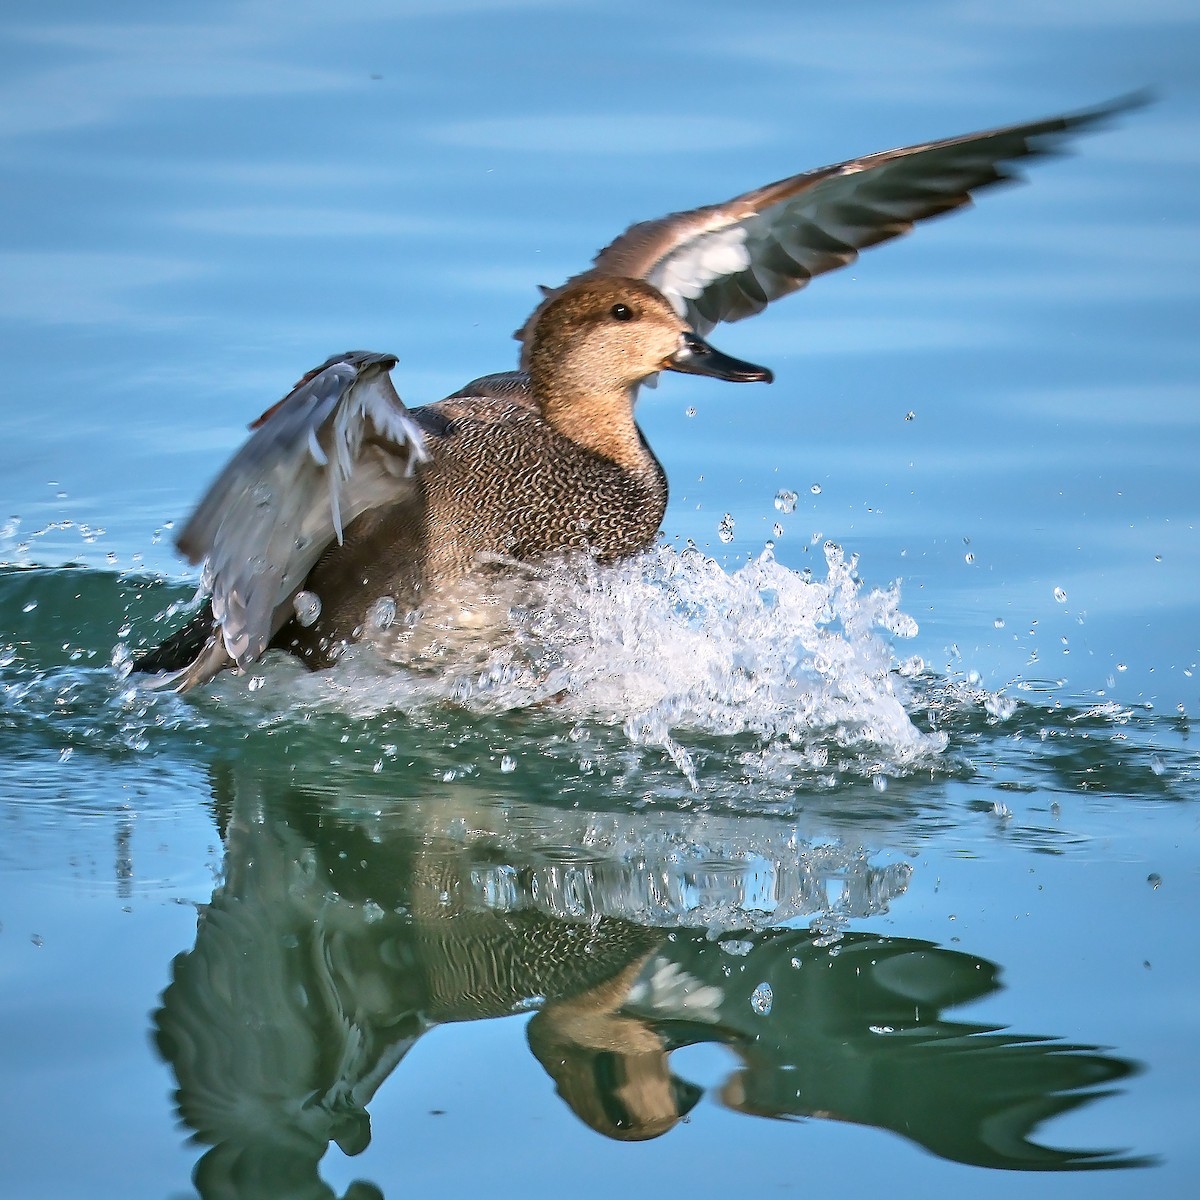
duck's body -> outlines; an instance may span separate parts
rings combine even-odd
[[[652,543],[667,506],[667,477],[633,418],[639,384],[665,369],[740,381],[770,380],[769,371],[720,355],[699,337],[717,323],[749,316],[823,272],[851,263],[862,248],[907,232],[916,221],[968,204],[973,191],[1009,178],[1006,162],[1045,152],[1067,133],[1087,128],[1140,101],[1135,98],[1086,112],[877,154],[781,180],[728,201],[634,226],[598,255],[591,269],[550,291],[522,328],[521,371],[485,377],[440,402],[409,412],[390,385],[391,356],[360,351],[336,356],[312,372],[253,426],[255,433],[211,487],[177,540],[182,553],[203,567],[211,604],[187,626],[134,664],[140,671],[176,671],[180,691],[201,684],[227,666],[247,667],[271,645],[290,651],[313,667],[327,665],[364,632],[379,601],[400,614],[422,607],[499,562],[535,563],[549,556],[579,551],[607,561],[636,553]]]
[[[390,356],[358,351],[332,357],[254,424],[256,431],[210,489],[177,539],[182,550],[204,566],[212,602],[190,624],[134,663],[137,670],[182,672],[175,685],[186,691],[231,665],[245,667],[270,647],[288,650],[313,667],[327,666],[372,627],[380,600],[390,614],[412,612],[499,563],[529,563],[577,551],[604,562],[633,554],[651,544],[665,512],[668,480],[633,418],[637,387],[647,376],[664,369],[744,380],[770,380],[770,371],[720,354],[695,335],[656,289],[637,279],[582,280],[543,308],[526,371],[484,377],[442,401],[409,412],[389,384]]]
[[[668,490],[665,472],[639,432],[635,455],[620,463],[579,445],[547,423],[527,394],[500,398],[488,394],[486,379],[455,396],[412,413],[423,434],[430,461],[417,473],[415,497],[366,512],[347,527],[343,544],[333,543],[310,572],[303,589],[320,598],[321,614],[307,627],[294,617],[276,633],[271,645],[295,653],[311,666],[328,666],[360,630],[369,629],[380,600],[391,600],[400,614],[420,607],[426,597],[447,592],[493,564],[535,562],[554,554],[581,552],[605,562],[635,553],[652,544],[666,509]],[[518,385],[523,376],[503,380]]]

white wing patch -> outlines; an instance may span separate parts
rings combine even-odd
[[[735,225],[722,229],[703,233],[690,240],[676,251],[662,258],[647,276],[647,280],[664,294],[681,317],[689,315],[687,301],[698,298],[714,280],[743,271],[751,265],[751,256],[746,245],[747,231],[743,225]]]
[[[655,956],[648,969],[643,971],[625,999],[627,1003],[665,1015],[716,1024],[720,1017],[719,1009],[725,998],[724,992],[720,987],[704,984],[675,963],[661,956]]]

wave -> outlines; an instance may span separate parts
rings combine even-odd
[[[1059,696],[986,691],[966,677],[941,676],[899,648],[918,628],[902,608],[899,585],[869,590],[859,578],[856,558],[826,542],[823,577],[786,568],[767,550],[732,573],[691,545],[681,552],[663,546],[617,566],[556,566],[457,600],[458,612],[425,613],[353,648],[329,671],[310,673],[288,656],[271,654],[247,676],[226,675],[206,692],[183,699],[128,674],[132,647],[163,637],[195,597],[193,586],[166,579],[77,568],[0,568],[0,719],[0,746],[15,755],[88,746],[115,752],[180,752],[298,727],[314,755],[354,756],[342,769],[376,774],[400,759],[445,778],[512,774],[523,755],[556,764],[573,777],[613,778],[662,802],[689,802],[698,795],[736,810],[793,804],[797,794],[855,787],[879,793],[900,782],[1001,773],[1014,789],[1081,786],[1152,795],[1186,788],[1200,773],[1174,722],[1118,704],[1064,703]]]

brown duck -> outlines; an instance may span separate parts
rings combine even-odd
[[[853,262],[861,249],[907,232],[917,221],[969,204],[973,191],[1010,178],[1006,163],[1051,151],[1062,139],[1145,101],[1134,96],[1083,112],[875,154],[785,179],[718,204],[634,225],[599,254],[590,269],[550,291],[516,336],[523,342],[520,370],[484,377],[437,403],[408,411],[389,381],[394,356],[357,351],[331,357],[253,424],[253,434],[213,484],[176,540],[181,553],[202,568],[210,603],[178,632],[134,662],[136,671],[175,673],[170,682],[181,692],[203,683],[230,665],[244,670],[270,647],[287,649],[315,668],[328,665],[360,635],[378,603],[408,611],[496,563],[530,563],[575,550],[609,561],[646,549],[657,532],[667,504],[667,478],[634,419],[638,386],[664,369],[736,381],[771,381],[769,370],[722,355],[702,339],[714,325],[752,315],[817,275]]]

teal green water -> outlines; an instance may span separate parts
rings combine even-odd
[[[20,1197],[336,1197],[830,1191],[1071,1197],[1192,1194],[1195,1176],[1197,822],[1197,465],[1197,17],[1185,3],[773,5],[574,3],[280,5],[237,0],[185,15],[133,0],[109,9],[10,7],[0,21],[9,67],[0,119],[0,336],[7,366],[0,421],[0,1191]],[[877,252],[713,341],[777,371],[772,389],[665,378],[638,411],[673,485],[661,546],[632,564],[559,581],[557,604],[513,614],[501,642],[448,647],[406,673],[359,654],[322,676],[279,661],[184,700],[128,677],[129,655],[182,617],[197,582],[174,558],[170,533],[263,407],[330,351],[356,344],[399,354],[398,390],[417,404],[509,363],[537,282],[557,283],[627,224],[852,154],[1079,107],[1149,84],[1159,103],[1031,171],[1032,181]]]

